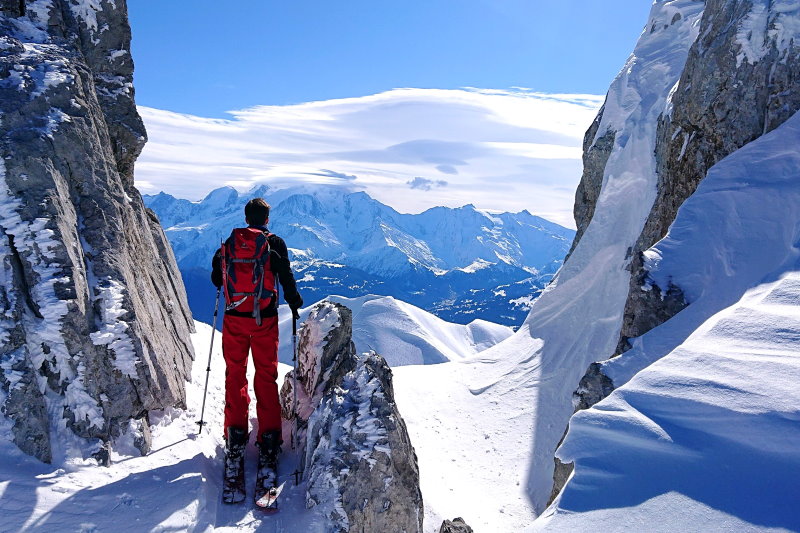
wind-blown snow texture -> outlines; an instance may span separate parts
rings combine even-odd
[[[510,325],[519,325],[530,307],[530,302],[559,268],[575,232],[526,212],[493,214],[468,205],[457,209],[437,207],[416,215],[402,214],[362,193],[339,187],[309,186],[277,190],[260,185],[242,196],[230,186],[213,191],[203,201],[194,203],[164,194],[144,197],[147,206],[156,212],[171,242],[185,281],[195,319],[211,321],[213,290],[208,281],[211,256],[233,227],[244,225],[243,206],[251,197],[264,196],[272,206],[269,229],[286,240],[304,299],[311,301],[333,294],[356,298],[370,293],[390,295],[432,312],[446,320],[465,324],[477,318]]]
[[[796,386],[800,379],[800,248],[800,152],[800,115],[796,115],[779,128],[749,144],[714,166],[691,198],[682,207],[666,238],[646,253],[653,282],[662,285],[670,280],[684,288],[691,302],[687,309],[636,341],[634,348],[603,366],[617,385],[628,382],[592,409],[575,414],[558,456],[565,462],[576,462],[573,478],[537,527],[546,530],[629,530],[647,522],[650,531],[737,531],[771,528],[794,531],[800,530],[800,484],[800,395]]]

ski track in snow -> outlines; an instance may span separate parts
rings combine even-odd
[[[46,465],[22,453],[11,442],[11,428],[7,420],[0,415],[0,525],[0,533],[71,531],[86,533],[111,531],[120,532],[215,531],[324,532],[323,521],[313,511],[305,509],[305,485],[295,486],[290,476],[298,460],[286,441],[280,459],[279,474],[287,483],[282,494],[280,512],[268,515],[252,504],[257,456],[255,446],[248,446],[247,465],[248,496],[244,503],[230,506],[221,504],[221,490],[223,449],[222,428],[224,396],[224,362],[221,351],[221,334],[215,336],[205,418],[207,425],[201,436],[196,436],[205,379],[211,327],[197,322],[198,333],[193,335],[197,356],[193,369],[191,384],[187,385],[188,411],[174,409],[152,414],[153,451],[141,458],[132,446],[132,436],[122,436],[112,454],[112,467],[98,467],[94,460],[73,460],[61,465]],[[291,367],[281,364],[279,383]],[[251,404],[251,426],[255,424],[255,405]]]

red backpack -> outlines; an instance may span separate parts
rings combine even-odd
[[[236,309],[243,312],[252,312],[257,324],[261,326],[261,302],[277,296],[274,275],[270,268],[270,249],[268,238],[270,234],[257,228],[238,228],[233,230],[229,238],[223,243],[220,250],[224,292],[226,303],[226,310]]]

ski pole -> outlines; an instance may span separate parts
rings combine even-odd
[[[198,435],[202,434],[202,430],[205,423],[204,420],[204,414],[208,385],[209,381],[211,360],[213,351],[213,343],[216,330],[216,326],[218,314],[221,289],[222,288],[218,286],[215,301],[215,306],[213,318],[211,340],[208,359],[203,399],[200,420],[195,422],[195,423],[199,425]]]
[[[293,411],[292,409],[295,419],[295,427],[292,433],[291,444],[292,449],[295,449],[296,434],[298,427],[297,428],[298,415],[296,411],[297,407],[297,319],[293,311],[292,321],[293,327],[292,339],[293,355],[293,362],[294,366],[293,375]]]

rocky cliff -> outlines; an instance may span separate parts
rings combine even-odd
[[[307,507],[316,509],[327,518],[326,532],[366,532],[381,531],[422,532],[423,507],[416,456],[405,425],[395,403],[391,370],[381,356],[373,353],[357,356],[352,341],[352,312],[338,303],[322,302],[311,311],[299,336],[296,401],[295,407],[292,372],[287,376],[281,394],[284,418],[290,421],[296,445],[302,452]]]
[[[13,423],[14,439],[22,450],[47,462],[77,453],[101,452],[113,438],[128,430],[137,431],[142,452],[148,448],[147,411],[185,403],[184,387],[193,357],[189,334],[193,326],[175,260],[156,217],[146,209],[133,183],[133,165],[147,138],[134,104],[130,34],[125,0],[4,0],[0,7],[0,230],[1,317],[0,377],[2,410]]]
[[[653,151],[655,159],[656,196],[638,239],[626,256],[627,267],[631,274],[618,345],[613,353],[596,355],[603,358],[616,356],[630,349],[642,335],[671,319],[693,301],[671,280],[654,284],[648,270],[647,250],[665,237],[681,206],[693,194],[712,166],[749,143],[780,126],[800,108],[800,7],[794,2],[779,0],[707,0],[683,69],[658,120]],[[575,214],[579,229],[574,248],[582,235],[580,228],[590,224],[600,192],[597,176],[604,173],[603,147],[613,130],[600,131],[596,122],[586,135],[594,140],[586,146],[584,175],[576,197]],[[603,399],[624,382],[614,383],[602,364],[592,364],[577,388],[574,399],[575,410],[586,409]],[[570,468],[556,460],[556,483],[553,498],[567,480]],[[644,35],[680,21],[681,13],[676,13],[671,21],[651,19]],[[636,373],[635,363],[624,363],[625,371],[618,374],[629,377]],[[645,366],[655,360],[652,354],[640,363]],[[669,351],[665,345],[658,350],[663,355]],[[690,327],[684,327],[686,337],[691,331]]]
[[[655,151],[658,177],[656,200],[632,254],[631,283],[618,351],[624,351],[629,346],[628,339],[640,336],[675,315],[685,304],[681,289],[674,286],[663,292],[647,282],[647,271],[643,263],[643,252],[665,236],[680,207],[693,192],[712,166],[743,146],[780,126],[800,108],[800,33],[792,24],[798,10],[796,3],[782,1],[740,0],[708,0],[700,24],[700,36],[691,47],[685,68],[671,98],[670,108],[659,121]]]
[[[743,146],[780,126],[800,108],[800,44],[796,24],[798,7],[793,2],[752,0],[708,0],[699,23],[699,35],[691,47],[682,73],[671,93],[667,108],[659,118],[654,151],[656,161],[657,195],[637,242],[631,249],[628,268],[632,272],[618,347],[611,357],[630,349],[630,340],[642,335],[680,312],[688,303],[680,287],[670,284],[664,289],[649,282],[643,253],[665,236],[680,207],[693,192],[712,166]],[[584,175],[576,195],[575,211],[579,232],[573,247],[577,244],[594,211],[600,185],[596,175],[603,173],[606,139],[614,131],[598,132],[597,120],[587,133],[584,160]],[[657,31],[657,23],[653,22],[646,31]]]

